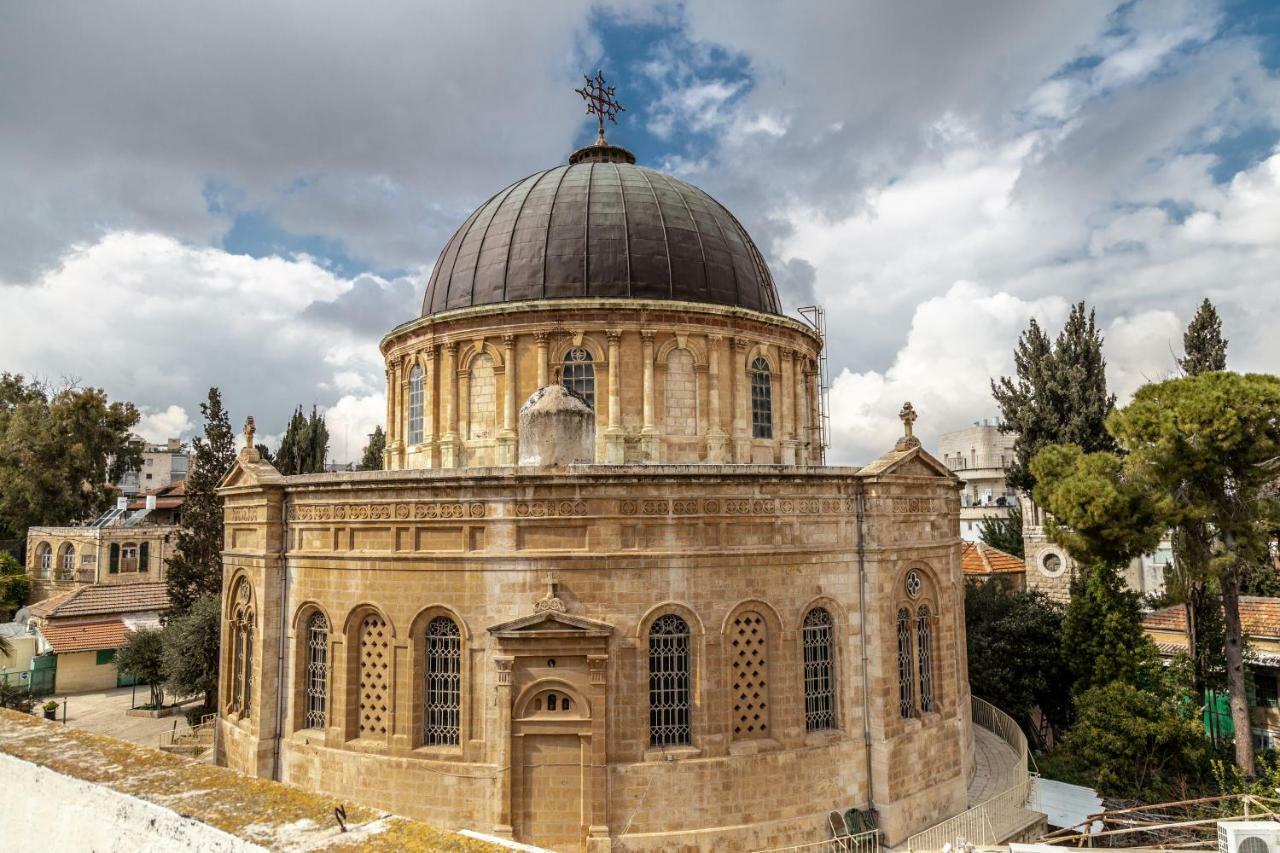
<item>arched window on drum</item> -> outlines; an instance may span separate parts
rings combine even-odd
[[[564,356],[562,370],[562,384],[585,399],[591,407],[595,409],[595,373],[592,355],[586,348],[576,347],[569,350]]]
[[[751,376],[752,431],[754,439],[773,439],[772,390],[771,372],[767,359],[758,356],[752,363]]]
[[[808,612],[803,620],[804,691],[806,731],[812,732],[837,728],[835,650],[833,621],[829,611],[821,607],[815,607]]]
[[[317,611],[308,618],[305,636],[307,644],[307,654],[305,716],[305,727],[311,729],[322,729],[326,726],[329,689],[329,625],[325,615]]]
[[[423,439],[423,419],[424,401],[423,372],[421,366],[415,364],[409,375],[408,424],[408,445],[419,445]]]
[[[434,617],[427,626],[425,639],[426,661],[423,727],[423,744],[431,746],[457,746],[460,742],[461,720],[461,632],[456,622],[447,615]]]

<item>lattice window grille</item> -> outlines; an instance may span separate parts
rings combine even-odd
[[[450,617],[438,616],[429,623],[426,633],[426,671],[423,740],[426,745],[458,745],[460,741],[461,683],[461,635],[457,625]]]
[[[772,403],[772,386],[770,369],[767,361],[762,357],[757,357],[752,364],[751,397],[753,438],[773,439]]]
[[[243,687],[242,674],[244,670],[244,647],[243,612],[238,610],[231,624],[232,646],[231,689],[230,703],[232,708],[240,708],[243,696]]]
[[[421,443],[423,439],[423,414],[424,404],[423,371],[419,365],[415,365],[410,372],[409,381],[408,438],[408,444],[413,445]]]
[[[576,347],[569,350],[564,356],[562,372],[562,384],[582,397],[595,409],[595,371],[591,354],[586,348]]]
[[[932,665],[932,623],[928,606],[923,604],[917,611],[917,645],[920,691],[920,706],[922,711],[928,712],[934,710],[934,691]]]
[[[305,724],[308,729],[323,729],[326,723],[326,714],[328,690],[328,671],[329,625],[323,613],[316,612],[309,617],[307,627],[307,667]]]
[[[254,641],[254,614],[251,609],[244,617],[244,637],[243,696],[242,711],[247,714],[251,708],[253,693],[253,663]]]
[[[914,684],[914,666],[912,650],[912,641],[913,621],[909,609],[903,608],[898,611],[897,621],[899,692],[900,716],[907,719],[914,715],[915,707]]]
[[[730,629],[730,641],[734,707],[733,734],[736,739],[767,737],[769,728],[767,623],[761,614],[753,611],[744,611],[733,620]]]
[[[834,646],[833,622],[829,612],[823,608],[814,608],[805,617],[803,627],[804,677],[806,731],[817,731],[837,728],[835,697]]]
[[[385,737],[388,731],[390,700],[390,633],[386,622],[377,614],[369,614],[361,623],[358,719],[358,737]]]
[[[690,685],[690,631],[687,623],[677,615],[667,614],[654,621],[649,633],[649,677],[650,743],[654,747],[688,745],[692,744],[690,717],[691,694]]]

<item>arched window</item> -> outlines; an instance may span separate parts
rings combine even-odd
[[[807,613],[803,622],[804,687],[806,732],[837,728],[835,699],[836,695],[833,622],[830,614],[825,608],[815,607]]]
[[[419,445],[423,439],[423,411],[424,405],[423,372],[420,366],[415,364],[410,372],[409,379],[408,434],[408,445]]]
[[[52,570],[53,562],[53,554],[51,546],[47,543],[41,542],[36,549],[36,563],[40,578],[41,577],[47,578]]]
[[[922,711],[927,712],[934,710],[934,697],[932,663],[932,625],[929,606],[923,605],[918,608],[916,631],[920,694],[920,707]]]
[[[61,575],[66,579],[71,579],[75,569],[75,551],[72,543],[65,543],[60,547],[59,560],[59,567]]]
[[[752,424],[753,438],[773,439],[772,402],[772,388],[770,368],[767,360],[758,356],[753,362],[751,369],[752,374],[751,385]]]
[[[308,618],[306,631],[307,653],[305,727],[312,729],[324,729],[327,718],[329,630],[329,625],[325,616],[317,610]]]
[[[423,742],[427,745],[458,745],[460,741],[461,717],[461,635],[457,623],[447,616],[437,616],[431,620],[426,629],[426,647],[425,700],[423,727]]]
[[[368,613],[361,623],[359,641],[358,700],[357,737],[384,738],[388,734],[390,703],[390,682],[391,631],[387,623],[378,613]]]
[[[761,613],[746,609],[735,616],[728,626],[727,647],[730,651],[734,709],[733,726],[733,739],[747,739],[768,737],[770,733],[770,702],[769,695],[770,679],[768,665],[768,624]]]
[[[232,599],[232,610],[229,627],[231,634],[232,658],[230,709],[243,715],[248,714],[252,704],[254,635],[255,618],[251,588],[246,580],[240,579]]]
[[[910,610],[904,607],[899,610],[897,616],[898,665],[900,713],[903,718],[911,718],[915,712],[914,679],[914,666],[912,644],[913,622]]]
[[[688,349],[679,348],[671,351],[667,359],[665,382],[665,397],[664,430],[667,435],[680,436],[693,436],[697,434],[697,387],[694,357]]]
[[[690,683],[690,630],[685,620],[674,614],[666,614],[654,621],[649,632],[649,687],[650,743],[655,747],[688,745],[692,744],[690,717],[691,696]]]
[[[489,353],[478,354],[472,361],[469,395],[468,439],[482,439],[493,438],[496,433],[496,417],[497,409],[496,384],[493,360]]]
[[[585,399],[594,410],[595,404],[595,375],[593,361],[591,354],[588,350],[582,347],[576,347],[569,350],[564,356],[562,372],[562,384]]]

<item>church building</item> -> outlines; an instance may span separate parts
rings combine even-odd
[[[957,478],[914,439],[908,403],[902,439],[864,467],[825,466],[818,366],[823,340],[810,324],[784,314],[768,266],[737,218],[700,188],[643,166],[602,134],[563,164],[518,180],[478,207],[444,246],[427,285],[421,314],[382,338],[388,392],[386,470],[283,476],[247,445],[224,483],[226,538],[218,761],[226,766],[456,829],[466,828],[562,851],[753,850],[829,839],[829,814],[853,809],[873,812],[887,846],[964,809],[974,755],[965,645]]]

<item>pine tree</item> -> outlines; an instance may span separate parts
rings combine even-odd
[[[1187,376],[1195,376],[1206,372],[1226,370],[1226,353],[1228,341],[1222,337],[1221,319],[1212,303],[1206,298],[1202,302],[1184,334],[1185,357],[1179,360],[1179,365]]]
[[[329,435],[326,423],[322,415],[318,414],[317,409],[314,405],[308,424],[308,445],[307,464],[305,473],[321,473],[325,471],[329,441]]]
[[[370,436],[370,442],[364,449],[360,466],[360,470],[382,470],[384,463],[384,454],[386,446],[386,435],[379,424]]]
[[[1002,430],[1015,434],[1014,459],[1006,478],[1010,485],[1028,492],[1035,487],[1035,478],[1029,467],[1031,458],[1044,446],[1067,443],[1076,444],[1087,452],[1114,450],[1115,443],[1105,428],[1105,420],[1114,408],[1115,397],[1107,392],[1101,334],[1097,328],[1094,313],[1082,302],[1073,306],[1064,329],[1052,345],[1048,336],[1033,318],[1020,339],[1015,354],[1016,378],[1005,377],[992,381],[992,393],[1001,410]]]
[[[204,436],[192,439],[193,462],[187,479],[181,526],[177,534],[174,555],[167,560],[166,581],[171,608],[169,617],[177,617],[185,613],[196,599],[205,594],[220,595],[222,572],[221,553],[224,541],[223,502],[215,490],[235,461],[235,442],[228,416],[222,406],[219,388],[209,388],[207,401],[200,404],[205,419]]]

